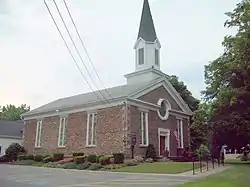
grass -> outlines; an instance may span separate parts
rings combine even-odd
[[[250,174],[249,176],[250,171],[250,167],[249,162],[241,162],[243,161],[232,159],[234,160],[228,160],[225,162],[230,163],[234,163],[234,165],[232,168],[228,169],[227,170],[220,173],[217,173],[213,175],[207,177],[201,180],[194,182],[187,183],[179,187],[209,187],[213,186],[220,187],[249,187],[250,179]]]
[[[123,168],[112,170],[113,171],[118,172],[122,172],[139,173],[148,173],[167,174],[175,174],[185,172],[193,169],[192,163],[176,162],[156,162],[154,163],[146,163],[140,164],[136,166],[123,167]],[[199,164],[195,164],[195,168],[199,168]]]
[[[228,164],[250,164],[250,161],[242,161],[239,159],[229,159],[225,160],[225,163]]]

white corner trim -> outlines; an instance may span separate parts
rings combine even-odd
[[[144,146],[148,146],[149,144],[149,139],[148,124],[148,112],[142,111],[140,113],[140,118],[141,130],[140,134],[141,132],[141,142],[140,147]],[[143,124],[143,120],[145,120],[145,125],[146,129],[144,129]],[[143,132],[144,132],[145,131],[146,136],[145,138]],[[146,140],[146,144],[143,144],[144,140]],[[143,113],[145,114],[145,118],[143,118]]]

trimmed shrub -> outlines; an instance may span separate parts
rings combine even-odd
[[[97,161],[97,155],[93,154],[87,156],[87,161],[92,163],[96,163]]]
[[[153,158],[148,158],[144,161],[148,163],[153,163],[154,162]]]
[[[48,163],[53,161],[53,157],[51,156],[47,156],[49,157],[45,157],[43,160],[44,163]]]
[[[82,164],[79,164],[77,167],[78,170],[84,170],[88,169],[91,165],[91,163],[90,162],[86,162]]]
[[[99,158],[99,163],[102,165],[107,165],[111,164],[110,160],[110,156],[103,156]]]
[[[144,158],[139,156],[136,156],[134,160],[141,163],[142,162],[144,162]]]
[[[77,156],[75,157],[74,158],[74,162],[77,164],[81,164],[85,162],[85,158],[87,157],[83,156]]]
[[[153,144],[149,144],[146,151],[146,160],[148,158],[152,158],[155,162],[156,160],[156,156],[157,158],[156,153],[156,152]]]
[[[88,169],[91,170],[95,170],[93,171],[100,170],[102,167],[102,165],[98,163],[92,163]]]
[[[0,163],[2,163],[9,162],[9,158],[5,155],[4,155],[0,157]]]
[[[12,143],[6,150],[6,156],[8,157],[9,161],[16,161],[18,157],[18,155],[23,154],[26,152],[23,146],[22,146],[17,143]]]
[[[114,160],[114,164],[120,164],[124,163],[124,161],[125,157],[123,153],[114,153],[113,156]]]
[[[75,152],[71,155],[73,155],[73,157],[82,156],[84,156],[84,153],[82,152]]]
[[[248,156],[249,155],[241,155],[240,160],[243,161],[249,161],[250,159]]]
[[[28,160],[26,155],[18,155],[18,159],[19,161],[24,160]]]
[[[62,153],[54,153],[53,156],[53,161],[56,162],[64,159],[64,154]]]
[[[62,165],[62,168],[65,169],[77,169],[77,164],[75,163],[66,163]]]
[[[27,155],[27,159],[25,160],[34,160],[34,155]]]
[[[43,156],[41,155],[34,155],[34,161],[39,162],[41,162],[43,160]]]

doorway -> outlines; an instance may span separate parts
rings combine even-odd
[[[159,152],[159,156],[165,156],[166,150],[167,148],[169,152],[169,156],[170,154],[170,131],[169,129],[165,129],[159,128],[158,131]]]

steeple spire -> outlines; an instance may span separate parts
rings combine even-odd
[[[141,38],[148,42],[155,42],[155,41],[157,38],[156,33],[152,16],[150,9],[149,3],[148,0],[144,0],[143,8],[142,13],[140,25],[138,36],[137,40],[138,39]]]

